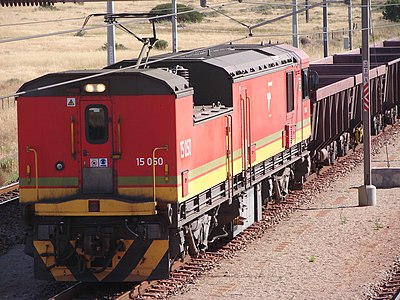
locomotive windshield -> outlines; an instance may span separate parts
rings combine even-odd
[[[88,142],[92,144],[101,144],[107,142],[108,138],[108,128],[107,126],[108,122],[108,118],[107,109],[104,105],[92,105],[87,107],[86,112],[86,137]]]

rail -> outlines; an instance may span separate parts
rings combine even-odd
[[[58,294],[50,298],[49,300],[64,300],[75,299],[78,295],[82,293],[82,291],[86,289],[88,285],[82,282],[79,282]]]
[[[10,196],[12,197],[7,197],[7,195],[8,194],[15,191],[19,189],[19,182],[17,182],[1,187],[0,188],[0,196],[2,196],[0,199],[0,206],[1,205],[15,201],[19,199],[19,196],[12,195]],[[2,199],[1,199],[3,196],[8,198]]]
[[[19,182],[17,182],[1,187],[0,188],[0,195],[2,195],[18,189],[19,189]]]

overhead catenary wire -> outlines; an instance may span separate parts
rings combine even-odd
[[[4,39],[0,40],[0,44],[5,43],[13,42],[46,37],[78,32],[81,28],[77,29],[72,29],[53,32],[28,36],[13,38]],[[198,12],[203,11],[209,9],[214,11],[218,11],[214,8],[220,8],[232,5],[244,3],[248,3],[255,4],[259,2],[234,1],[236,2],[224,3],[219,3],[203,8],[194,9],[186,11],[181,12],[177,12],[176,15],[186,14],[192,12]],[[133,20],[121,22],[119,23],[123,25],[133,23],[137,23],[160,19],[174,16],[174,14],[167,14],[148,18],[138,18]],[[251,26],[236,20],[235,21],[247,27],[251,31],[256,28],[264,25],[287,17],[292,15],[294,13],[290,13],[285,15],[269,20]],[[300,9],[295,13],[299,13],[304,11],[321,5],[321,3],[340,3],[336,0],[326,0],[328,1],[309,4],[306,8]],[[115,25],[113,24],[100,24],[86,27],[85,28],[86,31],[110,27]],[[0,27],[9,26],[12,24],[4,24],[0,26]],[[82,18],[73,18],[69,19],[64,20],[71,20],[80,19]],[[28,22],[24,24],[32,24],[35,22]],[[52,22],[57,20],[50,20],[48,22]],[[42,22],[46,22],[48,21],[38,21],[38,23]],[[225,16],[227,14],[221,13]]]
[[[73,29],[43,34],[14,38],[0,40],[0,44],[5,43],[25,40],[39,38],[78,32],[81,28],[79,29]],[[233,2],[229,3],[219,3],[212,6],[208,6],[204,8],[195,9],[187,11],[181,12],[176,13],[176,15],[184,14],[192,12],[197,12],[202,11],[208,9],[216,11],[215,7],[223,8],[222,7],[236,4],[241,3],[246,3],[257,4],[262,2],[256,2],[252,1],[248,2],[244,0],[244,1]],[[267,20],[257,24],[251,26],[236,20],[228,16],[229,18],[234,20],[244,26],[250,29],[250,33],[252,29],[277,21],[292,15],[294,13],[290,13],[270,20]],[[167,14],[148,18],[138,18],[134,20],[118,22],[123,25],[133,23],[137,23],[169,17],[174,16],[174,14]],[[116,24],[100,24],[86,27],[85,26],[85,30],[92,30],[101,28],[105,28],[110,26],[114,26]],[[313,3],[315,4],[310,3],[306,8],[298,10],[296,13],[304,12],[307,9],[311,9],[324,3],[324,2]],[[326,3],[341,3],[341,1],[333,0],[327,0]],[[58,20],[50,20],[46,21],[39,21],[36,23],[55,22]],[[77,18],[63,19],[58,21],[82,19],[81,17]],[[19,23],[20,25],[25,24],[33,24],[37,22],[28,22],[26,23]],[[13,25],[11,24],[3,24],[5,25],[0,25],[0,27]],[[312,33],[300,33],[309,35]],[[277,4],[266,4],[269,5],[279,5]],[[289,4],[285,6],[293,6]],[[285,34],[280,36],[286,36]],[[278,36],[280,35],[272,35],[274,36]],[[315,32],[312,34],[316,34]]]
[[[294,34],[287,32],[289,33],[279,34],[253,34],[252,37],[292,37],[293,35]],[[320,35],[324,33],[324,31],[313,31],[311,32],[302,32],[297,35],[306,36]],[[380,25],[372,27],[375,29],[383,29],[387,28],[400,27],[400,24],[389,24],[387,25]],[[334,30],[329,30],[329,34],[336,33],[342,33],[344,29],[338,29]],[[353,32],[360,31],[361,31],[361,29],[355,30],[354,28]],[[375,40],[375,38],[372,39]]]
[[[69,21],[77,20],[81,20],[85,18],[87,16],[84,16],[80,17],[71,18],[61,19],[57,19],[40,21],[24,22],[18,23],[14,23],[0,24],[0,27],[12,27],[28,25],[42,24],[49,23],[55,23]]]
[[[248,0],[244,0],[241,2],[245,4],[260,5],[264,5],[270,7],[285,7],[292,8],[293,6],[302,7],[306,7],[314,4],[317,2],[309,2],[309,4],[308,5],[299,3],[296,5],[292,4],[278,3],[269,3],[258,1],[251,0],[247,1]],[[376,7],[399,6],[400,4],[398,3],[384,3],[382,4],[371,4],[370,7]],[[343,2],[344,1],[336,0],[327,0],[326,3],[330,5],[348,5]],[[362,6],[363,5],[359,4],[352,2],[352,7],[357,8],[361,8]]]
[[[121,71],[135,68],[135,64],[131,66],[127,66],[119,69],[111,69],[102,73],[87,76],[79,78],[73,80],[65,81],[50,85],[41,87],[34,89],[11,94],[6,96],[0,96],[0,100],[14,97],[14,98],[25,94],[35,92],[52,88],[68,84],[82,81],[99,77],[107,75]],[[266,35],[258,34],[259,35],[246,36],[214,45],[207,47],[199,48],[184,52],[180,53],[172,54],[165,58],[161,58],[147,63],[148,66],[149,64],[160,62],[166,59],[175,58],[180,56],[185,55],[199,51],[203,51],[231,43],[242,41],[249,38],[267,37],[292,36],[292,34],[284,34],[286,35],[278,34],[270,34]],[[400,26],[400,24],[392,24],[394,25],[379,26],[375,26],[375,28],[384,28],[389,27]],[[138,66],[144,66],[146,63],[143,63]],[[308,34],[319,34],[314,32]],[[304,33],[300,35],[305,35]]]
[[[118,68],[118,70],[107,72],[100,74],[92,75],[76,79],[72,81],[63,82],[44,87],[40,87],[34,91],[37,91],[75,82],[89,79],[109,74],[115,72],[122,70]],[[174,14],[167,14],[154,17],[144,18],[123,22],[119,22],[122,24],[126,24],[136,22],[141,22],[148,21],[153,19],[166,18],[164,17],[174,16]],[[292,34],[279,34],[257,35],[253,35],[249,34],[249,36],[244,37],[234,40],[230,40],[229,42],[233,42],[242,40],[251,36],[256,37],[267,37],[288,36],[292,36]],[[292,14],[286,14],[288,15],[281,16],[274,19],[261,22],[255,25],[251,26],[251,28],[256,28],[261,26],[283,18],[288,16]],[[0,99],[8,98],[13,97],[17,97],[32,91],[23,91],[23,92],[11,94],[11,95],[0,97]],[[97,28],[102,28],[110,26],[113,26],[113,24],[103,24],[101,25],[86,27],[85,30],[89,30]],[[211,8],[206,6],[206,8],[194,9],[193,10],[176,13],[176,15],[183,14],[195,11],[200,11]],[[308,6],[308,10],[312,8],[319,5],[325,2],[320,2]],[[58,33],[48,33],[50,34],[36,35],[33,37],[37,37],[53,35]],[[67,30],[61,32],[64,33],[75,32],[79,31],[75,29],[73,30]],[[306,35],[319,34],[314,32],[312,33],[298,33],[301,35]],[[219,4],[214,6],[222,7],[226,4]],[[210,46],[203,49],[210,49],[217,46]],[[177,54],[169,57],[177,57],[181,54],[177,53]],[[229,3],[229,5],[240,3],[238,2]],[[133,66],[130,66],[125,69],[133,68]],[[0,43],[5,42],[5,40],[0,41]],[[218,45],[223,45],[227,43],[227,42]],[[393,26],[400,26],[398,25],[390,25]],[[342,30],[338,30],[339,33]],[[192,51],[198,51],[198,49]],[[190,53],[189,51],[184,53]],[[14,41],[17,39],[12,39]],[[156,62],[161,60],[157,60]],[[21,39],[23,38],[16,38]]]
[[[0,40],[0,44],[27,40],[46,37],[78,32],[81,28],[77,29],[73,29],[65,30],[54,32],[47,33],[28,36],[13,38],[4,39]],[[162,15],[153,17],[143,18],[139,18],[132,20],[122,22],[118,22],[123,25],[134,23],[137,23],[155,20],[170,17],[181,15],[193,12],[198,12],[203,11],[208,9],[206,8],[197,8],[199,9],[194,9],[180,12]],[[115,25],[113,24],[103,24],[99,25],[94,25],[85,27],[85,31],[97,29],[106,28]],[[239,4],[239,2],[233,2],[229,3],[222,3],[212,6],[217,7],[222,5],[225,6]]]
[[[1,100],[14,97],[15,98],[25,94],[32,93],[60,86],[82,81],[99,77],[130,69],[134,69],[134,68],[159,62],[163,61],[167,59],[179,57],[185,55],[196,52],[211,49],[222,46],[227,44],[241,41],[250,37],[245,36],[240,38],[239,38],[214,45],[207,47],[199,48],[179,53],[173,54],[167,57],[154,60],[150,62],[140,63],[142,64],[128,66],[116,69],[110,69],[109,71],[105,71],[101,73],[86,76],[71,80],[61,82],[28,90],[15,93],[5,96],[1,96],[0,99]]]
[[[189,13],[194,12],[198,12],[203,11],[209,9],[214,11],[218,11],[214,8],[218,8],[245,3],[241,1],[234,1],[236,2],[222,3],[218,3],[207,7],[189,10],[188,11],[178,12],[175,14],[167,14],[153,17],[145,18],[138,18],[133,20],[121,22],[119,23],[123,25],[134,23],[137,23],[171,17]],[[26,40],[46,37],[78,32],[81,28],[79,29],[72,29],[53,32],[28,36],[13,38],[4,39],[0,40],[0,44]],[[252,29],[253,29],[275,21],[289,16],[294,13],[291,13],[284,16],[279,17],[274,19],[265,21],[265,23],[261,24],[257,24],[252,26],[248,25],[236,20],[239,23],[250,29],[250,33]],[[102,24],[100,25],[94,25],[86,27],[85,28],[86,31],[110,27],[115,25],[113,24]],[[297,11],[296,13],[299,13],[308,9],[311,9],[325,2],[317,2],[319,3],[310,4],[306,7]],[[334,3],[339,2],[336,0],[326,0],[327,3]],[[226,16],[223,12],[222,14]]]

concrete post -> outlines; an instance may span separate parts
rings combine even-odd
[[[116,61],[115,37],[115,26],[113,25],[107,27],[107,64],[110,65],[114,64]],[[107,14],[111,14],[110,15],[114,13],[114,2],[112,1],[108,1],[107,4]],[[113,18],[109,18],[109,24],[113,24]]]
[[[324,0],[323,3],[323,35],[324,53],[324,57],[327,57],[329,54],[328,34],[328,10],[326,1]]]
[[[296,12],[297,10],[297,0],[292,0],[292,9],[293,13],[292,18],[292,43],[293,47],[299,48],[298,47],[299,43],[298,34],[298,16]]]
[[[359,187],[359,206],[372,206],[376,205],[376,188],[371,183],[371,142],[370,125],[371,121],[370,110],[369,75],[370,66],[369,49],[369,4],[368,0],[362,0],[362,55],[363,89],[363,136],[364,158],[364,186]]]
[[[173,49],[173,53],[176,53],[178,50],[177,31],[177,14],[176,16],[177,10],[177,5],[176,0],[172,0],[172,15],[173,13],[172,20],[172,39]]]
[[[352,50],[352,31],[353,33],[352,26],[352,0],[348,0],[349,4],[348,5],[348,17],[349,35],[349,49]]]

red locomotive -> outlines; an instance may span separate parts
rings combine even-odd
[[[286,46],[230,46],[183,55],[177,59],[164,59],[166,68],[115,71],[99,70],[50,74],[25,84],[20,90],[28,90],[67,81],[72,83],[40,91],[34,91],[18,99],[20,183],[21,202],[26,205],[26,216],[31,226],[26,250],[35,256],[35,273],[38,278],[53,277],[61,281],[135,281],[167,277],[171,260],[188,252],[193,254],[206,247],[208,241],[223,234],[235,235],[260,217],[262,200],[261,193],[267,194],[272,188],[270,176],[308,155],[307,142],[311,134],[310,119],[310,102],[307,89],[308,58],[302,51]],[[75,83],[78,78],[102,75]],[[189,81],[178,74],[190,75]]]
[[[312,119],[309,82],[309,59],[303,51],[286,45],[227,45],[209,49],[184,52],[175,57],[161,56],[151,60],[148,69],[130,69],[136,61],[124,61],[107,69],[90,71],[77,71],[49,74],[24,84],[19,91],[29,91],[18,98],[19,160],[20,168],[20,198],[28,228],[25,252],[35,257],[35,278],[63,281],[111,282],[148,280],[168,277],[171,263],[186,254],[195,255],[219,238],[235,236],[261,217],[262,206],[267,199],[279,199],[289,192],[289,186],[301,186],[311,169],[311,160],[323,163],[342,133],[334,134],[322,142],[318,141],[318,120]],[[355,129],[359,124],[349,121],[349,128]],[[317,100],[312,104],[316,110]]]

